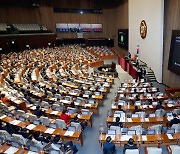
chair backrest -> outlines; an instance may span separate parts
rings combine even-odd
[[[162,154],[162,149],[161,148],[153,147],[147,147],[147,150],[148,154]]]
[[[90,111],[87,109],[81,109],[81,113],[84,115],[90,115]]]
[[[61,111],[61,106],[58,104],[53,104],[52,107],[53,110],[57,111]]]
[[[173,112],[174,113],[178,115],[180,114],[180,109],[174,109]]]
[[[180,132],[180,124],[174,124],[170,127],[173,128],[175,129],[175,132]]]
[[[158,116],[164,116],[165,115],[165,111],[163,109],[159,109],[155,111],[155,115]]]
[[[41,116],[40,119],[41,123],[46,126],[49,126],[50,124],[50,119],[47,117]]]
[[[22,145],[26,145],[27,140],[21,135],[19,134],[12,134],[12,141],[17,142]]]
[[[139,149],[126,149],[125,154],[139,154]]]
[[[0,130],[0,136],[3,137],[4,140],[6,140],[11,138],[11,135],[5,130]]]
[[[157,134],[161,134],[162,130],[162,125],[158,124],[159,125],[154,125],[150,127],[150,129],[155,130],[156,135]]]
[[[61,128],[65,129],[67,126],[64,120],[60,119],[56,119],[54,123],[57,125],[57,128]]]
[[[180,146],[178,145],[170,145],[171,151],[172,149],[172,154],[179,154],[180,150]]]
[[[68,113],[72,114],[76,113],[77,109],[76,108],[68,107],[67,106]]]
[[[80,124],[80,123],[73,122],[72,121],[70,125],[75,127],[76,129],[76,131],[81,131],[82,129],[81,125]]]
[[[110,129],[112,129],[116,130],[116,134],[121,134],[121,127],[117,126],[110,126]]]
[[[131,130],[136,130],[136,134],[142,134],[142,130],[143,131],[141,126],[139,125],[137,126],[133,126],[128,129]]]
[[[41,106],[45,108],[45,109],[49,109],[50,106],[48,102],[43,101]]]
[[[146,113],[144,112],[137,112],[135,113],[139,115],[139,117],[145,117],[146,115]]]

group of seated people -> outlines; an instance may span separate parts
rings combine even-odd
[[[176,108],[172,108],[173,111],[169,111],[165,112],[165,109],[164,104],[171,102],[170,107],[175,105],[171,103],[175,103],[179,101],[177,100],[173,100],[169,99],[164,101],[160,100],[157,101],[156,99],[144,101],[139,104],[139,102],[137,107],[135,103],[141,101],[135,97],[134,100],[129,100],[125,98],[121,97],[119,97],[117,104],[115,101],[115,106],[116,104],[118,108],[114,111],[114,117],[115,115],[116,114],[121,114],[120,117],[117,116],[113,118],[116,120],[108,125],[107,124],[108,130],[114,129],[116,134],[120,134],[118,132],[123,135],[128,135],[128,131],[132,130],[136,130],[134,135],[141,133],[143,135],[147,135],[151,134],[152,135],[158,133],[164,133],[162,134],[179,132],[180,130],[180,121],[179,117],[180,111],[178,106],[178,104]],[[166,116],[168,120],[164,127],[163,124],[158,124],[156,125],[150,124],[147,129],[145,124],[143,129],[143,124],[136,126],[132,126],[128,128],[123,127],[126,123],[125,121],[121,121],[121,118],[123,118],[123,116],[128,119],[132,117],[133,118],[132,114],[138,114],[143,112],[144,114],[145,115],[136,116],[136,117],[148,119],[148,117],[150,117],[150,114],[154,114],[156,117],[156,113],[160,113],[157,111],[161,111],[161,114],[157,115],[158,116]],[[115,144],[113,141],[114,139],[110,136],[112,135],[107,133],[106,136],[106,142],[103,143],[103,150],[104,154],[113,154],[116,150]],[[124,152],[125,154],[127,149],[138,149],[138,147],[135,143],[134,145],[134,141],[131,137],[126,145],[125,143],[123,150],[123,154]],[[149,115],[146,112],[148,109],[141,108],[142,103],[143,104],[147,104],[152,106],[154,111],[154,113],[150,113]],[[128,104],[134,107],[134,109],[129,110],[130,108],[127,109],[125,106],[127,105]],[[112,117],[112,110],[111,113],[108,109],[108,117]],[[155,105],[153,108],[152,104],[153,101],[156,102],[156,107]],[[159,91],[157,87],[157,92],[156,90],[155,94],[158,93],[159,95]],[[125,84],[126,89],[129,84]],[[131,86],[135,83],[129,85],[130,87]],[[117,126],[119,129],[114,128]],[[118,101],[119,102],[121,103],[119,105]],[[136,89],[138,88],[140,87],[136,87]],[[175,131],[171,131],[171,129],[173,130]],[[153,130],[152,132],[149,130]],[[123,95],[126,96],[126,94]]]
[[[53,151],[59,151],[66,152],[70,150],[74,153],[77,153],[78,150],[76,146],[74,145],[73,145],[72,141],[67,142],[63,142],[63,140],[58,136],[46,136],[41,133],[38,131],[34,132],[29,130],[25,128],[21,128],[10,124],[8,123],[0,122],[0,134],[1,134],[0,138],[1,142],[5,141],[6,143],[14,146],[17,147],[22,144],[24,148],[27,149],[38,152],[42,151],[42,150],[49,153],[53,153]],[[20,145],[15,145],[18,144]],[[5,131],[7,132],[4,132]]]
[[[2,59],[0,68],[1,78],[1,86],[0,90],[1,98],[1,103],[6,105],[8,110],[5,114],[12,117],[16,120],[19,120],[15,114],[24,109],[19,104],[25,102],[27,111],[23,111],[27,116],[32,112],[38,119],[47,116],[46,110],[49,109],[55,111],[61,112],[60,118],[68,125],[71,123],[79,123],[83,131],[87,127],[88,123],[87,121],[80,121],[79,116],[81,110],[75,104],[78,95],[86,104],[91,99],[93,99],[93,95],[97,96],[102,95],[101,89],[102,90],[106,89],[107,84],[109,81],[109,77],[100,76],[88,73],[88,68],[92,62],[102,61],[99,57],[93,54],[81,46],[76,45],[74,46],[63,46],[61,47],[26,50],[20,53],[10,53],[6,55],[5,54],[1,55],[1,59]],[[9,123],[2,122],[0,130],[6,130],[12,137],[12,134],[19,134],[26,138],[26,145],[29,150],[28,144],[30,140],[36,142],[35,140],[40,141],[38,144],[41,149],[45,149],[50,143],[54,150],[60,149],[61,146],[54,147],[55,141],[59,143],[59,136],[45,136],[38,131],[32,132],[25,128],[17,127]],[[72,119],[69,112],[66,110],[70,107],[77,109],[77,113]],[[77,152],[77,150],[71,142],[63,144],[70,147],[72,151]],[[60,102],[67,97],[70,97],[70,104],[67,104]],[[58,108],[53,108],[54,105],[59,105],[60,109],[56,110]],[[16,108],[9,110],[13,105]],[[99,102],[94,99],[94,104]],[[77,95],[73,94],[78,91]],[[84,95],[88,95],[88,97],[84,97]],[[30,120],[26,118],[22,120]]]

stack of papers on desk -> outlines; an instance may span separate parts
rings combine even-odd
[[[37,125],[31,124],[26,127],[26,128],[30,130],[34,129],[36,126]]]
[[[6,117],[6,115],[4,115],[0,117],[0,119],[2,119]]]
[[[12,154],[16,153],[19,149],[15,147],[11,147],[7,149],[4,153],[8,154]]]
[[[65,103],[69,103],[69,101],[67,100],[62,100],[59,102]]]
[[[69,131],[67,130],[64,135],[65,136],[73,136],[74,132],[75,131]]]
[[[21,102],[21,100],[15,100],[14,102],[18,104],[22,103]]]
[[[127,118],[127,119],[128,122],[132,122],[132,119],[131,118]]]
[[[132,139],[132,135],[122,135],[121,137],[121,141],[128,141],[131,137]]]
[[[33,106],[29,109],[35,110],[36,108],[36,106]]]
[[[153,108],[153,106],[151,105],[149,105],[149,108]]]
[[[173,107],[175,105],[171,104],[167,104],[168,107]]]
[[[91,107],[91,104],[86,104],[83,106],[87,107]]]
[[[38,154],[36,152],[30,151],[26,154]]]
[[[75,105],[79,105],[79,103],[75,102],[74,103]]]
[[[145,118],[145,122],[149,122],[149,118]]]
[[[110,108],[116,109],[116,106],[112,104],[112,107]]]
[[[55,114],[54,115],[58,114],[58,111],[52,111],[51,114]]]
[[[142,135],[142,139],[143,141],[147,141],[147,136],[146,135]]]
[[[45,133],[52,134],[54,134],[52,133],[56,130],[52,128],[48,128],[45,132]]]
[[[167,134],[167,135],[169,139],[173,139],[173,136],[171,134]]]
[[[10,122],[10,123],[14,125],[17,125],[22,121],[18,120],[14,120]]]

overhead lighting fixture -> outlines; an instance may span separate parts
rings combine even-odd
[[[83,11],[80,11],[80,14],[83,14]]]

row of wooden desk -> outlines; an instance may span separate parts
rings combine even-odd
[[[55,135],[59,136],[65,141],[71,141],[79,143],[82,147],[83,144],[82,131],[75,131],[71,136],[65,134],[67,134],[67,130],[61,128],[57,128],[55,129],[47,127],[43,125],[38,125],[30,124],[30,122],[28,121],[23,122],[19,120],[17,120],[13,118],[9,117],[5,115],[3,116],[1,116],[0,119],[1,121],[12,124],[13,125],[23,128],[26,128],[30,130],[31,131],[40,131],[42,134],[47,135]]]
[[[117,146],[122,146],[128,142],[129,138],[133,138],[136,144],[137,142],[138,146],[142,146],[153,145],[155,146],[160,145],[179,144],[180,142],[180,133],[175,133],[173,134],[163,134],[147,135],[132,135],[134,136],[128,135],[122,135],[120,134],[116,135],[113,141]],[[107,138],[108,134],[100,134],[99,137],[99,141],[101,145],[106,141],[106,136]]]

